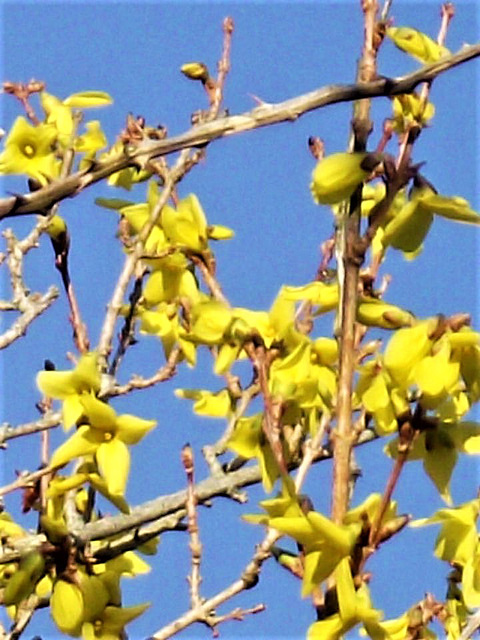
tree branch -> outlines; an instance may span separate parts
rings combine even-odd
[[[131,513],[126,515],[122,514],[116,516],[103,518],[99,521],[86,524],[81,531],[72,532],[79,544],[85,543],[91,540],[99,540],[139,526],[147,522],[151,522],[185,508],[187,497],[186,489],[174,493],[156,498],[132,509]],[[205,503],[214,497],[229,496],[235,489],[259,483],[261,479],[261,472],[258,465],[251,465],[220,476],[210,477],[195,485],[195,496],[199,504]],[[373,431],[363,431],[355,445],[363,444],[370,441],[376,437]],[[315,457],[316,462],[331,458],[331,452],[323,448]],[[161,533],[157,529],[156,533]]]
[[[458,52],[406,75],[395,78],[378,78],[370,82],[345,85],[330,85],[279,103],[269,104],[265,103],[246,113],[219,119],[196,126],[180,135],[158,141],[145,140],[135,148],[128,148],[112,160],[96,163],[61,180],[54,181],[49,185],[35,192],[22,195],[12,196],[0,200],[0,219],[15,216],[47,211],[52,205],[68,197],[72,197],[80,191],[118,171],[130,166],[144,166],[153,158],[166,155],[188,147],[199,147],[207,144],[213,140],[285,121],[293,121],[306,113],[332,104],[382,96],[390,96],[412,92],[419,83],[430,81],[447,70],[480,56],[480,43],[464,47]]]
[[[38,420],[27,423],[14,427],[7,423],[3,423],[0,427],[0,447],[4,446],[4,443],[9,440],[31,434],[36,433],[56,427],[61,423],[61,414],[57,412],[55,413],[50,413]]]

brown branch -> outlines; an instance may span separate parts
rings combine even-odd
[[[206,285],[214,298],[229,307],[230,305],[229,301],[223,293],[221,286],[216,278],[211,264],[207,264],[207,263],[203,256],[199,256],[195,254],[191,254],[189,257],[199,270]]]
[[[56,470],[56,467],[46,467],[30,473],[22,474],[14,481],[0,488],[0,497],[7,494],[12,492],[18,489],[22,489],[29,486],[33,483],[40,479],[44,476],[50,474]]]
[[[142,284],[143,274],[136,277],[132,291],[129,297],[129,308],[122,328],[119,337],[119,343],[108,372],[110,376],[114,376],[122,359],[126,352],[129,345],[131,345],[134,341],[135,317],[135,312],[140,298],[142,294]]]
[[[235,581],[228,587],[213,597],[187,612],[154,634],[151,640],[164,640],[197,621],[208,618],[210,612],[215,610],[218,606],[242,592],[255,586],[258,581],[260,572],[263,564],[270,556],[272,547],[281,535],[275,529],[268,529],[264,538],[256,548],[254,555],[245,568],[240,579]],[[300,492],[307,471],[312,461],[311,457],[307,455],[307,462],[296,477],[295,484],[296,492]],[[314,448],[320,449],[320,435],[313,442],[312,453]],[[322,432],[328,421],[329,417],[326,416],[323,424],[319,429],[319,433]],[[258,608],[254,608],[255,613]]]
[[[82,319],[77,299],[72,281],[70,276],[68,258],[69,255],[70,241],[68,230],[67,229],[55,238],[51,238],[52,245],[55,255],[55,266],[60,274],[70,309],[70,315],[69,319],[73,330],[73,336],[76,347],[80,353],[86,353],[89,349],[89,341],[87,328]],[[54,211],[57,207],[53,207]]]
[[[399,428],[399,439],[397,456],[387,482],[380,507],[375,520],[372,525],[369,536],[369,545],[373,551],[380,541],[381,524],[390,504],[395,487],[396,487],[402,471],[407,461],[413,443],[419,432],[415,427],[417,422],[420,420],[421,412],[418,408],[411,420],[405,421]]]
[[[224,36],[222,56],[218,64],[218,73],[213,94],[213,98],[210,110],[210,118],[216,118],[218,114],[223,98],[224,92],[224,86],[226,79],[226,77],[230,69],[230,56],[231,42],[234,29],[234,23],[232,17],[226,17],[223,22],[223,30]]]
[[[183,148],[204,146],[214,140],[243,132],[278,123],[295,120],[305,113],[333,104],[361,99],[395,95],[412,92],[418,84],[431,80],[447,70],[480,56],[480,44],[464,47],[458,52],[403,76],[395,78],[378,78],[369,82],[346,85],[330,85],[276,104],[263,104],[248,112],[239,115],[222,118],[193,127],[183,134],[158,141],[145,140],[134,149],[128,149],[111,160],[96,163],[61,180],[57,180],[37,191],[23,195],[4,198],[0,200],[0,219],[8,217],[46,211],[55,203],[75,195],[80,191],[116,172],[131,166],[144,165],[154,158],[170,154]]]
[[[262,542],[257,548],[253,557],[245,569],[241,577],[219,593],[205,601],[194,609],[191,609],[181,616],[152,635],[150,640],[165,640],[193,623],[206,617],[219,606],[236,595],[247,589],[252,588],[256,584],[261,567],[266,559],[270,557],[270,549],[278,537],[277,531],[270,531]]]
[[[281,438],[281,423],[280,421],[283,408],[281,400],[273,397],[270,391],[269,384],[269,372],[271,363],[276,356],[275,350],[268,351],[263,345],[257,346],[252,342],[244,344],[245,350],[255,368],[261,393],[263,397],[263,402],[264,408],[262,422],[262,429],[272,451],[278,470],[282,476],[287,476],[288,472],[283,450],[283,446]]]
[[[233,610],[227,614],[216,616],[210,616],[207,623],[213,627],[217,627],[221,623],[226,621],[233,620],[243,621],[246,615],[250,615],[258,613],[265,611],[266,608],[264,604],[259,604],[252,607],[245,609],[237,608]]]
[[[138,375],[132,377],[130,381],[123,385],[117,385],[104,389],[99,395],[99,397],[111,397],[128,394],[131,390],[145,389],[170,379],[175,375],[178,362],[182,352],[180,346],[175,346],[170,353],[167,361],[164,366],[159,369],[154,375],[148,378],[144,378]]]
[[[344,205],[343,220],[340,221],[336,246],[340,293],[338,325],[339,329],[339,372],[337,402],[337,426],[333,434],[334,455],[333,463],[332,514],[333,521],[340,525],[347,511],[350,497],[351,453],[355,436],[352,425],[352,399],[353,379],[356,363],[356,314],[360,266],[362,261],[356,253],[360,231],[361,186],[353,195],[348,205]],[[363,5],[365,27],[363,51],[356,78],[360,84],[369,82],[375,76],[376,70],[375,21],[378,8],[376,0],[364,0]],[[365,151],[368,137],[372,128],[370,117],[370,102],[367,98],[356,102],[354,107],[352,151]]]

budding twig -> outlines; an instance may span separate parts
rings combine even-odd
[[[188,578],[190,589],[191,607],[194,609],[200,606],[202,601],[200,594],[201,575],[200,570],[202,554],[202,545],[200,540],[198,522],[194,484],[194,456],[192,447],[188,444],[183,447],[181,457],[187,479],[187,494],[186,503],[188,526],[188,531],[190,535],[191,565],[192,564],[191,574]]]

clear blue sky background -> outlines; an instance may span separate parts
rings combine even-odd
[[[123,127],[127,112],[144,115],[149,125],[164,124],[172,135],[188,129],[192,112],[207,105],[200,86],[185,79],[178,69],[185,61],[202,60],[214,71],[221,50],[223,17],[230,14],[235,22],[231,71],[227,83],[225,105],[233,115],[253,108],[253,94],[269,102],[279,101],[327,84],[353,81],[362,35],[359,1],[343,2],[67,2],[2,2],[2,79],[11,81],[46,80],[48,91],[62,98],[78,91],[93,89],[108,91],[116,102],[106,110],[87,112],[87,119],[100,118],[111,144]],[[234,240],[217,245],[218,275],[233,305],[261,309],[268,308],[282,284],[300,285],[313,279],[319,259],[319,244],[332,233],[332,217],[328,209],[314,206],[308,189],[313,162],[306,145],[310,134],[323,137],[328,153],[347,148],[351,105],[336,105],[303,117],[298,121],[217,141],[208,148],[206,160],[179,185],[180,196],[196,192],[211,222],[228,225],[237,231]],[[174,387],[220,388],[223,382],[212,375],[208,354],[202,354],[200,374],[183,368],[171,384],[113,402],[116,409],[158,419],[158,428],[134,450],[128,497],[133,505],[185,485],[178,452],[190,440],[197,453],[199,479],[207,473],[201,461],[200,446],[218,439],[224,424],[192,417],[190,403],[173,398]],[[411,309],[418,316],[465,311],[476,313],[477,301],[478,233],[471,227],[436,221],[422,255],[412,264],[395,255],[382,269],[394,276],[386,299]],[[475,62],[447,73],[434,83],[432,97],[437,109],[432,128],[424,131],[416,147],[415,161],[427,161],[424,172],[443,194],[464,196],[479,210],[477,115],[479,65]],[[115,239],[117,215],[93,205],[95,196],[129,197],[133,195],[98,185],[60,207],[72,233],[71,268],[83,316],[88,325],[92,344],[96,345],[105,307],[124,258]],[[2,419],[16,425],[36,417],[34,377],[47,357],[66,369],[65,353],[73,349],[64,296],[30,329],[27,336],[2,354]],[[400,614],[429,591],[443,598],[447,568],[434,559],[423,565],[424,553],[430,557],[435,529],[408,531],[399,540],[385,546],[371,564],[373,600],[390,618]],[[252,489],[250,503],[244,507],[226,502],[199,511],[204,553],[202,594],[209,597],[239,577],[263,531],[239,522],[240,514],[256,511],[261,489]],[[272,563],[266,563],[259,586],[226,605],[224,611],[265,601],[267,612],[219,628],[224,637],[302,637],[315,615],[309,601],[300,601],[300,584]],[[130,638],[141,640],[188,608],[188,589],[185,578],[189,571],[188,536],[165,534],[151,574],[126,584],[125,605],[153,599],[153,607],[129,628]],[[400,511],[423,517],[442,505],[438,496],[416,463],[410,464],[396,494]],[[365,476],[359,480],[355,502],[383,487],[390,467],[378,445],[367,445],[356,454]],[[392,12],[396,25],[410,25],[435,35],[439,24],[439,3],[396,1]],[[125,381],[133,371],[149,376],[163,363],[160,343],[147,336],[127,355],[121,375]],[[453,50],[479,39],[476,2],[459,2],[446,44]],[[44,291],[50,283],[59,284],[49,242],[44,239],[35,256],[28,256],[27,282],[32,289]],[[3,482],[11,480],[14,469],[37,467],[39,439],[26,441],[13,441],[3,455]],[[418,64],[386,42],[381,51],[379,73],[397,76],[417,68]],[[317,509],[328,509],[329,463],[311,472],[307,488]],[[451,492],[457,503],[475,496],[478,475],[475,464],[469,461],[463,474],[455,473]],[[39,633],[44,640],[60,637],[43,611],[24,637]],[[14,100],[3,95],[1,126],[7,130],[18,113]],[[371,141],[377,141],[383,117],[389,114],[388,100],[375,101],[376,130]],[[25,191],[24,180],[2,178],[3,189]],[[179,637],[209,637],[208,629],[196,625]],[[30,227],[31,220],[8,221],[19,235]],[[7,510],[18,513],[19,495],[6,499]],[[319,326],[326,336],[331,333],[331,317]],[[144,187],[138,188],[131,199],[144,200]],[[33,515],[24,526],[36,527]],[[54,446],[63,437],[54,433]]]

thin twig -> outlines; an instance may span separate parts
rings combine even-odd
[[[387,483],[376,518],[372,525],[369,536],[369,547],[374,550],[379,541],[379,536],[383,519],[391,502],[392,497],[394,490],[397,485],[400,475],[407,461],[413,443],[419,432],[415,427],[416,421],[421,416],[418,409],[411,421],[407,421],[400,426],[399,433],[399,439],[397,456],[390,474]]]
[[[18,611],[14,625],[10,632],[5,636],[5,640],[18,640],[30,622],[34,614],[41,602],[41,598],[34,594],[32,595],[18,607]]]
[[[195,255],[191,255],[190,257],[192,261],[199,270],[202,276],[204,281],[213,297],[227,306],[230,307],[230,303],[223,293],[221,286],[212,271],[203,259],[199,256]]]
[[[18,489],[22,489],[29,486],[34,483],[45,475],[51,474],[57,469],[54,467],[46,467],[30,473],[20,475],[16,480],[0,488],[0,496],[2,496],[12,492]]]
[[[322,450],[322,443],[331,420],[331,414],[325,410],[322,414],[318,427],[317,432],[314,437],[307,441],[303,454],[302,460],[299,466],[295,481],[297,493],[303,485],[308,471],[316,458]]]
[[[188,444],[183,447],[181,454],[182,462],[187,478],[187,489],[186,506],[187,512],[188,530],[190,537],[191,563],[191,573],[188,579],[190,590],[191,607],[194,608],[198,607],[202,601],[200,594],[201,575],[200,570],[202,554],[202,544],[200,540],[198,522],[197,508],[194,483],[194,457],[192,447]]]
[[[209,466],[212,475],[223,474],[222,469],[217,457],[226,451],[228,441],[234,430],[238,420],[244,415],[253,398],[258,395],[260,388],[257,383],[254,383],[242,391],[233,414],[228,421],[226,429],[220,438],[213,445],[205,445],[202,451],[206,461]]]
[[[124,324],[120,333],[118,346],[109,369],[109,375],[114,376],[122,359],[125,354],[128,347],[133,342],[134,336],[134,329],[135,313],[137,305],[142,293],[142,277],[137,277],[134,284],[133,289],[129,297],[129,307],[128,312],[125,318]]]
[[[213,94],[213,98],[210,110],[209,119],[217,117],[223,99],[226,77],[230,69],[230,58],[231,42],[234,29],[234,23],[232,17],[226,17],[223,22],[223,30],[224,36],[222,56],[218,64],[218,73]]]
[[[175,375],[177,366],[182,352],[180,347],[177,345],[172,348],[167,361],[164,366],[159,369],[153,376],[146,378],[136,375],[130,381],[123,385],[116,385],[112,387],[108,387],[105,391],[99,394],[100,397],[111,397],[128,394],[131,390],[145,389],[170,379]]]
[[[55,254],[55,266],[60,274],[69,305],[70,311],[69,319],[72,326],[75,345],[80,353],[86,353],[89,348],[89,341],[87,328],[82,319],[79,306],[72,281],[70,276],[68,258],[69,255],[70,241],[68,229],[57,238],[52,238],[52,244]]]
[[[218,606],[245,590],[252,588],[258,581],[259,576],[263,563],[271,556],[271,548],[282,535],[273,529],[268,529],[262,542],[258,545],[252,558],[249,562],[244,570],[240,579],[235,581],[228,587],[213,597],[201,603],[194,609],[192,609],[158,631],[152,636],[152,640],[165,640],[195,622],[204,619],[210,612],[215,610]],[[296,492],[300,491],[305,475],[306,469],[310,463],[307,463],[304,469],[297,477],[295,481]]]
[[[288,476],[288,470],[284,455],[283,446],[281,438],[281,423],[280,421],[283,408],[282,401],[272,396],[269,386],[269,372],[271,363],[277,354],[275,350],[271,350],[267,351],[263,345],[256,346],[252,341],[244,345],[245,351],[251,360],[256,372],[261,393],[263,397],[264,409],[262,421],[262,430],[269,444],[279,471],[282,476]]]

